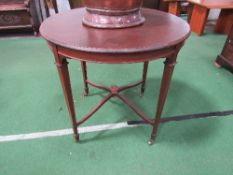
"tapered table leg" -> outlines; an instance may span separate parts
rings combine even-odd
[[[77,128],[77,122],[75,116],[75,112],[73,100],[71,87],[69,74],[68,67],[68,63],[66,59],[65,58],[58,55],[56,46],[52,46],[52,50],[54,55],[60,80],[62,87],[65,99],[69,114],[71,123],[72,125],[74,136],[74,138],[76,142],[79,140],[79,136]]]
[[[89,91],[87,80],[87,71],[86,62],[84,61],[80,61],[81,65],[82,72],[84,85],[84,94],[85,96],[88,95]]]
[[[148,66],[149,62],[144,62],[143,67],[143,74],[142,79],[141,92],[141,96],[143,96],[145,89],[146,80],[147,76]]]
[[[153,143],[155,140],[157,132],[158,127],[163,109],[167,95],[169,87],[173,72],[176,62],[177,55],[181,47],[180,45],[178,48],[177,46],[177,52],[170,57],[166,58],[165,62],[163,63],[165,64],[164,69],[163,75],[161,83],[159,99],[158,98],[157,108],[155,116],[154,123],[150,139],[148,142],[148,144],[153,144]]]

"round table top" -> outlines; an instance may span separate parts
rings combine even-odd
[[[132,53],[139,52],[154,51],[176,45],[184,41],[190,35],[190,27],[184,20],[171,14],[170,14],[156,10],[142,8],[141,11],[146,20],[144,24],[135,27],[118,29],[101,29],[89,27],[82,24],[82,19],[85,12],[85,8],[79,8],[55,15],[45,20],[40,27],[40,33],[46,40],[56,45],[79,51],[101,53]]]

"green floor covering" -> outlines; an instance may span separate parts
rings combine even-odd
[[[150,134],[151,126],[143,126],[136,128],[121,129],[104,132],[81,134],[81,142],[75,145],[71,135],[67,136],[12,142],[0,142],[0,175],[13,175],[18,174],[22,175],[37,174],[49,175],[64,174],[82,174],[89,175],[93,174],[108,175],[130,174],[135,175],[151,174],[168,175],[206,175],[233,174],[233,116],[219,118],[197,119],[161,124],[156,144],[148,147],[147,142]],[[44,40],[40,38],[23,38],[19,39],[6,39],[0,40],[0,136],[71,128],[59,81],[53,57]],[[227,36],[208,34],[201,37],[191,36],[179,54],[178,63],[175,69],[171,86],[163,113],[163,117],[215,111],[233,110],[233,74],[224,69],[215,69],[214,60],[221,50]],[[96,83],[110,85],[114,84],[121,85],[138,80],[141,76],[142,70],[142,64],[126,65],[112,65],[88,64],[88,77]],[[153,117],[159,88],[163,65],[161,61],[152,61],[149,66],[147,88],[144,97],[139,97],[139,87],[124,92],[133,102],[149,116]],[[70,61],[70,68],[73,92],[77,117],[85,115],[106,93],[90,87],[90,96],[83,98],[82,93],[82,83],[80,65],[77,61]],[[98,124],[111,123],[139,119],[133,112],[116,99],[113,99],[83,125],[89,126]]]

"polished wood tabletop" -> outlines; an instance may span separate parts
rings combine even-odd
[[[115,53],[120,53],[141,52],[157,50],[171,46],[181,42],[188,37],[190,30],[189,25],[181,19],[169,14],[155,10],[147,9],[143,9],[142,13],[146,20],[144,24],[140,26],[136,27],[119,29],[100,29],[88,27],[82,24],[82,20],[83,14],[84,16],[85,9],[76,9],[67,12],[55,15],[49,18],[42,23],[40,30],[41,35],[47,40],[60,46],[71,48],[75,50],[90,52]]]

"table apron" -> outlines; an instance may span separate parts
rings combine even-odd
[[[158,59],[163,58],[167,58],[171,56],[173,54],[177,52],[176,50],[176,46],[169,47],[154,51],[141,52],[135,53],[95,53],[79,51],[65,48],[66,47],[56,46],[57,48],[58,54],[67,58],[79,60],[83,61],[99,63],[112,64],[125,64],[141,62],[149,61]]]

